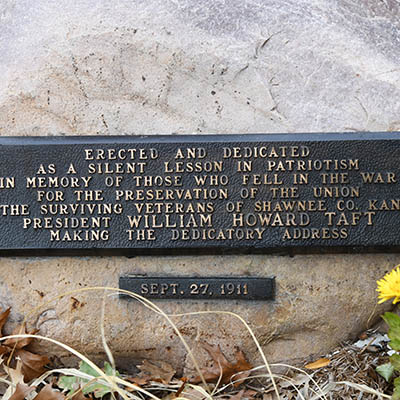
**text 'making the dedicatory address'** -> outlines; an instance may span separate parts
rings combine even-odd
[[[223,135],[115,137],[0,138],[0,251],[4,254],[38,253],[51,250],[54,254],[71,253],[109,252],[119,254],[153,253],[159,251],[185,251],[199,249],[206,251],[287,251],[365,248],[381,249],[398,247],[400,243],[400,136],[396,133],[356,133],[350,134]]]

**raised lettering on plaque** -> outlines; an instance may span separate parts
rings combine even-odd
[[[173,299],[178,300],[182,299],[197,300],[274,300],[275,296],[275,279],[262,277],[158,277],[154,277],[132,276],[120,276],[119,283],[120,289],[136,293],[143,297],[151,299]],[[120,293],[121,297],[126,298],[131,298],[124,293]]]
[[[0,138],[0,252],[7,255],[28,253],[81,254],[97,253],[130,254],[198,250],[205,252],[277,251],[281,252],[343,250],[370,250],[397,249],[400,243],[400,137],[398,133],[353,133],[346,134],[218,135],[190,136],[112,137]]]

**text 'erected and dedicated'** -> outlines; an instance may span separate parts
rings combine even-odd
[[[44,138],[18,139],[3,139],[1,147],[0,190],[1,250],[28,249],[134,249],[270,249],[363,246],[397,246],[400,241],[396,234],[400,221],[400,142],[391,134],[387,137],[380,135],[328,135],[316,140],[310,135],[275,135],[237,135],[221,137],[205,136],[154,139],[129,137],[107,138],[88,138],[49,140]]]

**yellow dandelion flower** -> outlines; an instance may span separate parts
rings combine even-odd
[[[400,265],[394,269],[390,272],[386,274],[383,278],[377,281],[378,288],[376,289],[379,293],[378,296],[379,300],[379,304],[391,299],[394,297],[393,304],[400,302]]]

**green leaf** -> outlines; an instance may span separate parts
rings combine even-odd
[[[391,340],[390,345],[394,350],[400,350],[400,317],[396,314],[390,312],[386,312],[382,317],[389,326],[388,336]]]
[[[92,367],[86,362],[82,361],[79,367],[80,372],[84,373],[94,378],[92,379],[88,378],[80,378],[73,376],[61,376],[58,382],[59,387],[65,391],[69,391],[69,395],[74,394],[78,389],[82,388],[83,395],[92,394],[97,398],[101,398],[107,394],[112,392],[109,386],[93,379],[100,378],[100,374]],[[120,377],[119,372],[113,369],[111,365],[105,361],[103,371],[108,376],[116,376]]]
[[[394,368],[392,364],[390,363],[386,363],[381,365],[380,365],[377,367],[376,368],[377,373],[378,373],[388,382],[389,382],[393,374],[394,370]]]
[[[96,398],[101,398],[110,391],[108,387],[96,381],[92,383],[88,383],[92,380],[82,379],[82,392],[84,395],[92,393],[94,394]],[[99,377],[101,375],[86,362],[82,361],[80,364],[80,371],[95,378]]]
[[[113,369],[109,362],[105,361],[103,370],[107,376],[114,376],[121,377],[120,373],[116,370]]]
[[[99,376],[99,373],[87,363],[85,361],[81,361],[79,370],[82,372],[92,376],[95,377]]]
[[[400,327],[400,318],[397,314],[390,312],[386,312],[381,316],[390,327],[394,327],[396,326]]]
[[[390,356],[390,361],[393,367],[396,371],[400,371],[400,355],[398,354],[392,354],[394,355]],[[400,387],[400,383],[399,381],[399,385]]]
[[[391,345],[392,342],[396,343],[393,345],[398,346],[400,338],[400,330],[398,330],[394,331],[393,329],[389,329],[388,334],[388,336],[390,340],[389,344]]]
[[[390,328],[395,329],[400,329],[400,318],[397,314],[390,312],[385,312],[382,316],[382,317],[387,324],[388,324]]]
[[[97,398],[101,398],[112,391],[109,387],[100,383],[94,383],[89,385],[82,389],[82,393],[85,394],[83,395],[93,393],[94,397]]]
[[[390,344],[389,342],[390,348],[394,349],[392,350],[400,351],[400,339],[391,339]]]
[[[106,361],[104,364],[104,368],[103,368],[106,375],[111,376],[113,376],[115,373],[114,369],[112,367],[109,362]]]
[[[73,376],[61,376],[58,381],[58,386],[65,391],[69,391],[69,395],[73,394],[78,388],[79,390],[80,385],[77,378]]]
[[[107,394],[112,392],[109,386],[95,381],[89,384],[90,380],[82,380],[83,387],[81,392],[85,395],[88,394],[93,393],[96,398],[101,398]],[[92,376],[95,378],[101,376],[98,372],[85,362],[82,361],[80,365],[80,371]],[[114,370],[108,362],[105,362],[104,367],[104,371],[107,376],[120,376],[119,372]]]
[[[395,388],[392,396],[392,400],[400,400],[400,379],[399,377],[394,379],[394,386]]]

